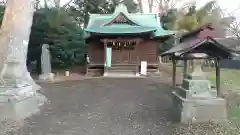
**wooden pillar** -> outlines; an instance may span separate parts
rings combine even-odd
[[[136,74],[139,75],[140,73],[141,64],[140,63],[139,56],[137,56],[137,60],[136,64],[137,62],[136,67]],[[139,67],[140,67],[140,68],[139,69]]]
[[[172,69],[173,67],[172,71],[173,69],[172,78],[172,87],[175,88],[176,86],[176,61],[175,57],[172,57]]]
[[[220,61],[217,57],[215,60],[216,76],[216,85],[217,95],[220,96],[221,95],[221,91],[219,90],[221,90],[220,85]]]
[[[106,61],[107,62],[106,60],[107,58],[107,42],[104,41],[104,73],[107,73],[108,71],[106,64],[107,65]]]
[[[183,79],[187,78],[188,68],[188,62],[186,58],[184,58],[183,72]]]

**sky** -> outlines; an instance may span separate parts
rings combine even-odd
[[[239,8],[240,8],[240,0],[216,0],[219,6],[223,9],[229,12],[231,12],[236,9]],[[196,1],[197,7],[201,7],[202,6],[211,0],[183,0],[183,2],[182,0],[180,4],[180,2],[178,3],[177,4],[178,7],[180,7],[189,2],[191,2]],[[149,0],[142,0],[144,4],[144,8],[147,12],[148,11],[148,7],[147,2]],[[174,0],[176,1],[178,0]]]
[[[240,0],[216,0],[217,3],[221,8],[224,12],[224,13],[225,16],[229,16],[229,14],[234,15],[236,17],[236,21],[240,22]],[[182,0],[180,4],[180,2],[176,4],[177,7],[181,7],[189,2],[193,2],[195,1],[196,3],[197,8],[199,8],[203,6],[208,2],[211,0],[183,0]],[[144,4],[143,8],[144,10],[144,12],[149,12],[148,4],[148,0],[142,0]],[[152,12],[158,12],[158,9],[156,8],[152,10],[154,11]],[[180,0],[176,0],[174,1],[178,1]]]
[[[240,22],[240,0],[216,0],[218,4],[226,13],[230,13],[235,15],[238,19]],[[183,0],[183,2],[179,3],[177,3],[177,7],[178,5],[179,7],[183,5],[188,2],[195,1],[196,1],[197,5],[197,7],[200,7],[207,3],[207,2],[211,0]],[[143,8],[144,8],[144,12],[148,12],[149,10],[148,11],[148,6],[147,1],[149,0],[142,0],[144,5]],[[65,3],[69,1],[70,0],[61,0],[61,4],[63,5]],[[153,8],[153,11],[157,12],[155,8],[155,11]],[[43,3],[44,0],[42,0]],[[174,0],[177,1],[179,0]]]
[[[240,0],[216,0],[220,6],[222,8],[228,11],[228,12],[232,12],[234,10],[238,8],[240,8]],[[201,7],[202,6],[209,1],[211,0],[196,0],[197,4],[197,6]],[[63,4],[69,1],[70,0],[61,0],[61,4]],[[180,3],[182,3],[193,1],[195,0],[183,0],[185,1]],[[148,6],[146,2],[144,8],[147,9],[149,8],[146,6]],[[144,2],[149,0],[142,0]],[[43,3],[44,0],[42,0]],[[180,5],[182,4],[178,4]]]

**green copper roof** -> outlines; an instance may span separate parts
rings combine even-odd
[[[156,31],[156,28],[154,27],[149,27],[135,26],[125,25],[127,24],[123,25],[113,25],[102,27],[90,28],[92,29],[86,28],[85,31],[96,33],[115,34],[127,34],[142,33],[147,32]]]
[[[153,32],[152,36],[158,37],[171,35],[175,33],[176,32],[165,30],[163,29],[160,24],[158,20],[159,19],[156,14],[134,14],[128,13],[125,6],[121,5],[119,5],[113,14],[90,14],[90,17],[89,22],[87,28],[83,29],[87,32],[93,33],[110,34],[116,35],[119,34],[127,34],[131,33],[132,34],[136,33]],[[129,20],[134,23],[134,25],[124,24],[117,24],[105,25],[107,24],[117,17],[119,14],[123,14]]]

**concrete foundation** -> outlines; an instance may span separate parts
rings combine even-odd
[[[7,87],[1,88],[0,87],[0,121],[6,119],[6,118],[9,119],[16,121],[18,121],[26,118],[38,112],[39,111],[39,107],[45,103],[47,99],[42,95],[38,93],[34,92],[33,93],[32,86],[24,86],[26,87],[16,88],[5,88]],[[1,89],[2,89],[2,93],[1,90]]]
[[[39,75],[39,80],[46,81],[53,81],[55,77],[55,74],[51,73],[46,73],[48,74],[43,74]]]
[[[172,111],[175,117],[179,122],[184,124],[195,123],[203,123],[211,121],[218,122],[225,122],[227,121],[227,117],[226,102],[224,99],[220,98],[214,98],[192,99],[188,99],[184,98],[174,91],[173,94],[173,109]]]

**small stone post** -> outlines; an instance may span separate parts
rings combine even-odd
[[[40,80],[48,80],[53,81],[54,77],[54,75],[55,74],[51,73],[51,56],[49,50],[49,45],[45,44],[43,44],[42,47],[41,62],[41,67],[42,73],[39,77]]]

